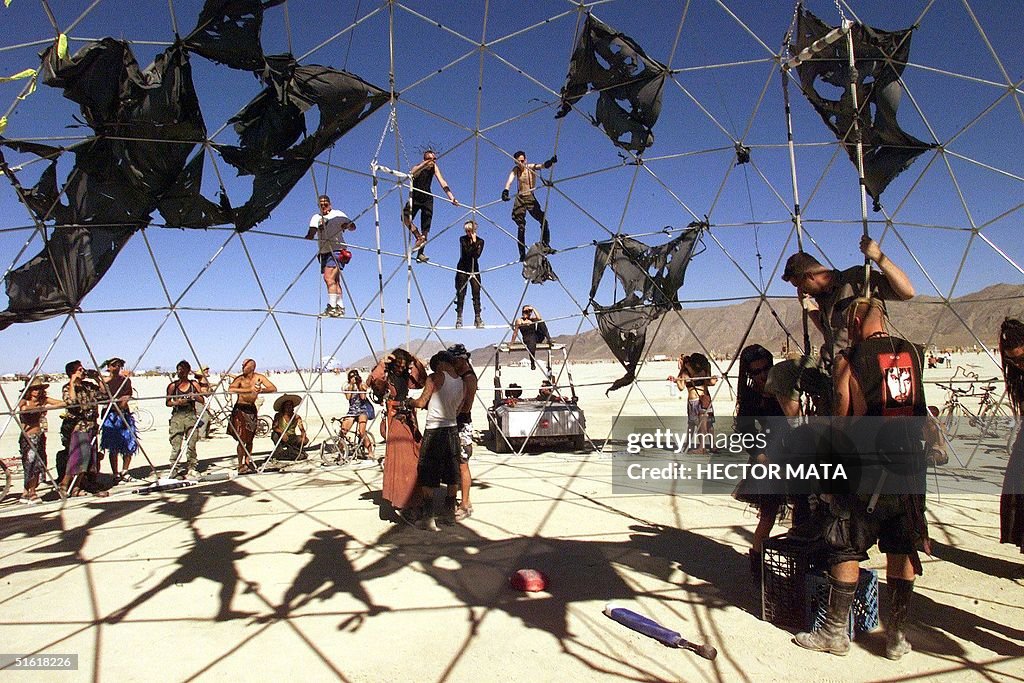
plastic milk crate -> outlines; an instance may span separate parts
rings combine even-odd
[[[781,626],[799,629],[806,628],[806,594],[807,579],[813,572],[825,569],[823,546],[820,541],[799,538],[782,535],[768,539],[764,544],[762,554],[762,618],[766,621]]]
[[[848,635],[853,640],[857,634],[870,631],[877,627],[879,622],[878,609],[879,596],[877,571],[860,569],[858,584],[849,618]],[[816,572],[806,576],[806,628],[813,629],[823,626],[828,608],[829,584],[827,576],[822,572]]]

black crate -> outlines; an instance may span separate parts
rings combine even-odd
[[[806,625],[806,579],[811,573],[825,568],[825,549],[821,540],[811,540],[783,535],[768,539],[763,546],[762,555],[762,618],[770,623],[795,629],[803,629]]]

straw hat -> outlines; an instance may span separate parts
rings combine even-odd
[[[194,371],[193,374],[197,376],[208,377],[210,373],[209,370],[209,366],[201,366],[199,369]]]
[[[36,388],[45,388],[49,386],[49,383],[44,380],[41,376],[36,376],[26,385],[25,389],[30,390]]]
[[[289,401],[292,402],[293,408],[298,406],[302,399],[300,396],[293,394],[284,394],[275,400],[273,407],[276,413],[277,412],[281,411],[284,403]]]

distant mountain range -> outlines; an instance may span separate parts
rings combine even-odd
[[[779,355],[787,345],[786,328],[792,336],[788,341],[790,349],[802,346],[801,310],[795,297],[773,298],[762,301],[753,300],[725,306],[690,308],[668,313],[649,327],[646,357],[662,354],[672,358],[681,353],[702,350],[696,339],[703,340],[706,350],[719,355],[735,355],[749,326],[746,344],[759,343]],[[1024,318],[1024,285],[997,284],[952,300],[947,308],[939,297],[919,296],[908,302],[891,302],[887,304],[891,321],[897,333],[913,342],[934,345],[940,349],[980,345],[978,340],[993,348],[997,345],[999,325],[1006,316]],[[554,340],[572,347],[571,358],[574,362],[615,360],[595,329],[578,335],[560,335]],[[434,340],[414,340],[410,346],[419,357],[425,359],[443,347]],[[475,359],[492,358],[494,351],[494,344],[471,350]],[[356,368],[373,366],[372,355],[353,363]],[[813,346],[821,345],[820,335],[812,327],[811,338]]]

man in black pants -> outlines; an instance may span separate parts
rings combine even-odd
[[[882,301],[863,298],[850,303],[848,333],[853,344],[848,353],[836,355],[836,415],[862,416],[850,433],[864,434],[867,430],[878,431],[871,441],[875,447],[869,454],[884,465],[862,470],[875,493],[853,492],[826,497],[833,519],[825,538],[829,543],[829,603],[824,625],[810,632],[796,634],[795,643],[807,649],[842,655],[849,653],[848,620],[858,583],[860,561],[868,559],[867,550],[875,544],[887,555],[886,579],[889,595],[889,607],[885,622],[887,658],[897,660],[912,649],[903,632],[916,575],[922,572],[917,550],[929,548],[924,495],[925,473],[922,425],[926,422],[927,408],[924,398],[922,348],[887,333]]]
[[[542,164],[528,164],[525,152],[519,150],[513,155],[516,165],[510,172],[504,189],[501,196],[503,201],[510,201],[509,191],[513,180],[518,181],[518,189],[512,212],[512,217],[518,228],[517,236],[520,261],[525,261],[526,255],[525,231],[526,227],[526,214],[528,213],[541,225],[541,241],[549,253],[555,252],[551,249],[549,227],[543,211],[534,194],[537,183],[537,170],[548,169],[557,162],[557,156],[553,156]]]
[[[424,251],[431,226],[433,207],[432,183],[435,176],[452,205],[460,206],[444,178],[436,162],[436,153],[428,148],[423,155],[423,161],[413,167],[409,174],[412,179],[412,188],[410,197],[403,210],[403,222],[416,239],[414,249],[418,249],[417,262],[424,263],[429,260]],[[422,226],[418,230],[413,220],[419,212]]]
[[[523,341],[530,355],[531,369],[536,369],[536,349],[539,344],[546,342],[550,343],[550,336],[546,324],[535,309],[529,305],[523,305],[522,316],[515,321],[510,344],[515,344],[517,333],[521,333]]]
[[[455,276],[456,298],[456,328],[462,328],[462,316],[467,286],[471,286],[475,318],[475,326],[481,329],[484,325],[481,315],[481,285],[479,259],[484,247],[484,240],[477,236],[477,223],[472,220],[467,220],[464,225],[465,235],[460,237],[460,255]]]

